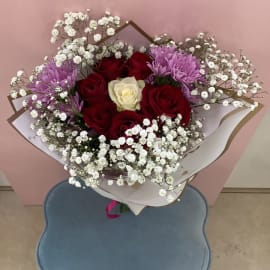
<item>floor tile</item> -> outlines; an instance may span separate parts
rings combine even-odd
[[[30,206],[32,207],[24,207],[13,192],[9,191],[0,191],[0,231],[1,235],[0,244],[0,269],[7,270],[36,270],[37,268],[35,260],[35,251],[38,240],[43,230],[43,212],[42,207]]]
[[[207,233],[212,251],[212,265],[211,270],[226,270],[230,269],[243,270],[270,270],[270,213],[269,209],[270,201],[270,194],[250,194],[222,193],[218,199],[214,207],[209,208],[209,216],[207,226]]]

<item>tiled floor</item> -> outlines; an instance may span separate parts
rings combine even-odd
[[[35,255],[36,244],[43,229],[43,211],[41,207],[24,207],[16,196],[14,192],[8,191],[1,191],[0,194],[0,270],[36,270]]]
[[[270,194],[229,194],[227,193],[220,196],[215,206],[210,208],[207,226],[207,233],[212,251],[212,263],[211,270],[270,270]],[[9,191],[0,191],[0,270],[36,270],[35,255],[36,244],[43,229],[43,212],[41,207],[23,207],[13,192]]]
[[[212,270],[270,270],[270,194],[236,194],[222,193],[214,207],[210,208],[207,227],[207,233],[212,251]]]

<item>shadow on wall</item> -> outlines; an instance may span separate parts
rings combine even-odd
[[[6,177],[2,171],[0,169],[0,186],[9,186],[10,185]]]

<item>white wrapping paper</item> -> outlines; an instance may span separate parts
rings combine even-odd
[[[150,181],[146,181],[143,185],[125,186],[120,187],[115,184],[110,186],[106,183],[110,178],[109,174],[100,179],[100,186],[94,190],[101,195],[127,204],[136,215],[140,213],[145,206],[152,206],[156,207],[166,205],[177,199],[183,191],[189,179],[201,170],[209,165],[222,155],[226,148],[229,140],[237,126],[241,125],[245,117],[250,117],[258,111],[260,107],[256,110],[251,112],[249,108],[242,108],[236,109],[232,106],[225,107],[221,105],[213,104],[210,111],[205,111],[202,107],[196,108],[195,117],[203,118],[203,132],[205,135],[205,139],[197,149],[187,155],[181,162],[181,166],[178,171],[174,174],[176,189],[168,193],[173,200],[168,201],[167,196],[161,197],[159,194],[160,187]],[[62,164],[65,164],[57,153],[49,151],[47,145],[40,140],[40,139],[30,127],[32,120],[30,114],[22,108],[22,100],[25,98],[20,98],[13,100],[9,99],[16,113],[9,119],[10,124],[27,140],[36,147]],[[135,49],[144,46],[148,46],[152,39],[132,22],[119,30],[117,38],[132,43],[136,42]]]

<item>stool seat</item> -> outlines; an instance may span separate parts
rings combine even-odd
[[[109,200],[97,194],[91,189],[77,189],[64,181],[54,187],[47,196],[44,207],[46,222],[46,227],[40,239],[37,249],[37,261],[41,270],[142,270],[208,270],[210,263],[210,251],[204,231],[204,227],[207,216],[207,205],[202,195],[193,187],[188,185],[180,201],[163,207],[149,207],[143,210],[139,216],[135,216],[130,212],[122,214],[118,219],[107,219],[105,212],[105,208]]]

